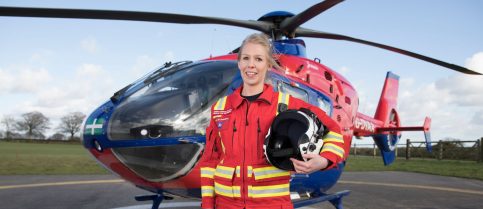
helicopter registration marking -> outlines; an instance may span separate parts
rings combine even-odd
[[[374,132],[375,130],[375,125],[371,122],[361,118],[356,118],[355,123],[354,125],[356,129],[359,129],[371,132]]]

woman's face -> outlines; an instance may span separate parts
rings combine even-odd
[[[245,87],[258,87],[263,86],[266,74],[269,68],[271,68],[268,58],[268,53],[266,48],[262,45],[248,42],[244,45],[238,64],[244,84],[245,85],[249,85]]]

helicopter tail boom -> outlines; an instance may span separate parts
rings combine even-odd
[[[380,150],[385,165],[391,164],[395,158],[395,150],[401,136],[400,131],[424,131],[428,151],[431,151],[430,136],[430,131],[429,133],[431,119],[427,116],[423,125],[424,126],[401,127],[399,116],[396,109],[397,105],[398,86],[399,82],[399,76],[391,72],[388,71],[376,112],[373,118],[358,112],[354,125],[354,134],[356,137],[371,136],[374,140]]]

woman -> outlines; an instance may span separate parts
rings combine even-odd
[[[290,172],[278,169],[268,163],[263,152],[264,139],[272,122],[278,111],[277,107],[280,102],[281,94],[273,91],[273,87],[265,83],[267,71],[273,67],[279,68],[273,57],[271,45],[267,36],[263,34],[252,34],[243,41],[238,54],[238,64],[243,82],[243,84],[231,94],[220,99],[212,108],[210,124],[206,132],[206,147],[200,162],[201,172],[202,208],[293,208],[289,188]],[[289,109],[295,109],[306,108],[315,113],[328,129],[335,133],[331,133],[332,142],[327,142],[320,155],[304,155],[307,161],[292,160],[296,172],[306,174],[337,165],[344,156],[343,149],[335,149],[326,144],[331,144],[337,147],[342,147],[343,141],[337,124],[318,108],[288,95],[288,100],[283,100]]]

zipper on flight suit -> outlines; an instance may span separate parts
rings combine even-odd
[[[259,143],[259,142],[261,130],[259,116],[257,119],[257,142],[256,140],[257,147],[256,145],[257,149],[256,149],[257,151],[256,156],[257,158],[257,160],[260,154],[259,145],[258,147]]]
[[[250,102],[249,101],[245,99],[247,106],[245,117],[245,122],[246,120],[244,131],[244,137],[245,137],[243,141],[243,157],[242,170],[244,171],[242,175],[242,184],[243,186],[242,191],[246,191],[247,192],[243,192],[243,195],[241,195],[243,199],[244,207],[246,207],[246,200],[248,197],[248,189],[246,190],[245,189],[249,185],[247,185],[245,180],[246,180],[248,174],[247,173],[247,169],[245,155],[246,146],[247,128],[249,124],[248,121],[248,115],[250,104]]]
[[[249,124],[248,119],[248,115],[249,109],[251,102],[247,101],[247,105],[246,116],[245,114],[246,118],[245,116],[246,122],[246,126],[250,125]]]
[[[231,149],[233,153],[234,151],[234,135],[235,135],[237,130],[236,127],[236,119],[234,119],[233,126],[233,130],[231,140]]]

